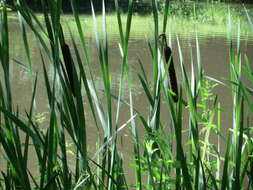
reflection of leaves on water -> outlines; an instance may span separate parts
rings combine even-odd
[[[111,88],[113,93],[116,94],[119,92],[120,86],[121,75],[117,73],[112,73],[111,75],[110,73],[111,81]],[[95,84],[97,91],[99,94],[99,96],[103,96],[104,92],[104,86],[103,79],[100,77],[96,77],[95,80]],[[124,98],[127,98],[129,95],[129,89],[127,79],[124,79],[124,81],[122,81],[122,92],[121,96]],[[139,95],[140,94],[142,89],[139,83],[137,84],[132,84],[131,87],[132,95],[135,96]]]
[[[47,118],[46,119],[46,115],[49,113],[47,112],[41,112],[43,113],[39,113],[35,115],[35,118],[36,122],[41,123],[45,122]]]
[[[67,153],[73,156],[75,155],[75,151],[73,149],[74,145],[73,147],[74,143],[71,142],[70,144],[67,140],[66,142],[66,145]]]

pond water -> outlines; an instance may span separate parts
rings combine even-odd
[[[27,63],[21,35],[18,28],[18,23],[13,22],[10,26],[10,39],[11,75],[13,98],[21,113],[29,109],[31,99],[32,83],[28,72],[13,62],[15,59],[25,64]],[[226,36],[219,36],[215,35],[205,36],[199,35],[199,41],[203,68],[206,74],[216,79],[227,83],[225,79],[229,79],[229,43]],[[129,45],[129,56],[128,61],[131,74],[133,78],[133,88],[134,104],[137,110],[146,117],[148,116],[148,106],[145,94],[137,75],[140,70],[138,60],[139,58],[142,62],[148,77],[152,78],[152,64],[147,41],[144,37],[142,39],[140,35],[131,37]],[[33,65],[33,71],[38,73],[38,80],[36,100],[36,112],[41,120],[41,127],[47,127],[47,121],[49,117],[47,96],[45,86],[41,60],[38,43],[33,36],[28,30],[29,41]],[[109,55],[110,71],[112,79],[112,88],[115,93],[119,87],[121,62],[118,44],[119,40],[118,36],[112,36],[109,42]],[[231,111],[231,102],[232,100],[230,88],[220,85],[214,88],[214,93],[218,95],[218,100],[221,104],[223,110],[222,114],[222,131],[224,132],[231,127],[232,112]],[[185,65],[189,73],[191,66],[191,52],[196,63],[196,48],[195,36],[179,36],[179,40],[182,48]],[[97,88],[101,93],[101,98],[103,95],[102,89],[103,85],[98,60],[96,59],[97,55],[95,44],[95,39],[92,37],[87,38],[88,47],[91,57],[92,65],[94,69]],[[95,126],[94,121],[87,111],[87,123],[88,143],[91,148],[91,152],[94,152],[94,141],[98,136],[98,132]],[[253,61],[253,39],[242,38],[240,42],[241,46],[241,53],[247,55],[249,59]],[[120,151],[132,152],[132,145],[130,139],[129,131],[126,127],[122,132],[120,147]],[[175,36],[172,36],[172,45],[174,61],[177,73],[180,73],[179,63],[179,59],[177,43]],[[129,107],[123,105],[120,112],[120,125],[129,119],[130,115]],[[161,116],[164,123],[169,123],[168,118],[169,113],[165,105]],[[143,127],[139,121],[137,122],[138,130],[143,131]],[[126,87],[123,97],[127,99],[128,92]],[[47,65],[48,72],[52,74],[52,67]],[[114,102],[113,109],[116,113],[116,102]],[[236,39],[234,39],[234,48],[237,44]],[[179,76],[179,84],[182,82]],[[126,157],[131,157],[131,155],[126,155]],[[187,122],[187,118],[183,119]]]
[[[199,42],[203,67],[205,74],[218,80],[225,82],[229,79],[229,42],[225,36],[199,36]],[[20,40],[20,34],[15,34],[15,30],[9,30],[12,32],[10,41],[11,53],[11,79],[12,83],[14,100],[21,111],[29,108],[31,97],[32,84],[28,72],[14,62],[13,60],[18,60],[26,65],[27,60],[26,59],[22,40]],[[131,74],[133,78],[133,87],[134,103],[141,113],[145,113],[146,109],[146,100],[144,91],[138,78],[137,74],[141,72],[138,62],[139,58],[142,62],[147,75],[152,81],[152,62],[151,57],[146,39],[132,38],[129,43],[129,54],[128,61]],[[48,105],[41,60],[38,43],[31,33],[30,46],[33,65],[33,71],[38,73],[37,102],[37,112],[46,116]],[[109,43],[109,54],[110,74],[112,78],[112,89],[116,92],[119,87],[121,63],[117,36],[113,36],[112,40]],[[187,37],[189,38],[179,36],[179,41],[183,52],[184,62],[187,70],[190,74],[191,62],[192,58],[196,64],[196,45],[195,36]],[[102,96],[103,85],[101,72],[97,57],[97,52],[94,38],[87,38],[91,61],[95,74],[96,88],[100,91]],[[214,89],[219,96],[219,100],[222,106],[225,110],[229,110],[229,102],[232,101],[228,98],[229,87],[224,87],[220,85]],[[240,43],[242,55],[247,55],[249,60],[253,60],[253,41],[242,39]],[[181,83],[178,50],[176,37],[172,37],[172,48],[175,67],[179,77],[179,84]],[[127,114],[121,116],[121,121],[126,121],[129,115]],[[48,66],[49,75],[53,73],[52,68],[49,63]],[[237,40],[235,38],[233,42],[235,49],[237,45]],[[127,88],[125,91],[125,96],[128,97]],[[122,113],[128,113],[128,110],[122,110]]]

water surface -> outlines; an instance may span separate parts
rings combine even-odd
[[[201,54],[201,60],[205,74],[216,79],[226,83],[227,86],[218,85],[214,90],[214,94],[218,94],[218,99],[223,110],[222,115],[222,131],[225,133],[228,129],[232,127],[231,118],[232,120],[231,104],[232,100],[230,87],[227,81],[229,78],[229,42],[225,36],[213,35],[206,36],[200,35],[198,37]],[[23,63],[27,64],[24,47],[19,29],[18,23],[13,22],[10,26],[10,53],[11,63],[10,67],[13,97],[15,104],[22,114],[29,109],[31,100],[33,83],[28,72],[21,67],[15,64],[13,60],[18,60]],[[136,108],[143,116],[147,118],[149,112],[148,101],[137,75],[141,71],[138,62],[138,58],[142,62],[149,80],[152,81],[152,60],[149,51],[147,41],[154,42],[145,38],[145,34],[142,35],[132,36],[129,43],[129,54],[128,61],[131,75],[133,78],[133,90],[134,104]],[[38,79],[36,101],[36,113],[42,128],[46,128],[48,124],[49,114],[49,108],[43,74],[39,43],[37,42],[32,33],[28,30],[29,41],[33,65],[33,72],[38,74]],[[119,87],[121,63],[118,43],[120,41],[118,35],[110,36],[109,47],[109,55],[110,73],[112,80],[112,91],[117,94]],[[178,36],[178,38],[182,49],[184,60],[188,73],[190,73],[192,60],[196,65],[196,44],[195,35],[189,36]],[[101,76],[100,68],[97,57],[97,51],[95,45],[95,40],[92,36],[86,39],[91,59],[91,63],[94,71],[95,83],[97,88],[100,93],[100,98],[103,99],[103,82]],[[83,94],[86,111],[88,140],[90,148],[90,155],[94,153],[95,149],[94,145],[96,140],[102,131],[98,132],[89,110],[89,106]],[[132,150],[131,138],[128,127],[121,132],[121,136],[119,150],[128,153],[123,156],[130,159]],[[253,39],[246,37],[241,37],[240,43],[241,47],[241,51],[243,55],[247,55],[249,59],[253,61]],[[173,52],[174,62],[178,76],[179,84],[181,84],[178,49],[176,36],[172,34],[171,41],[171,45]],[[125,123],[130,117],[129,107],[123,104],[120,111],[120,119],[119,124]],[[161,120],[167,125],[171,122],[168,120],[169,114],[166,105],[162,104]],[[141,136],[146,135],[141,122],[137,120],[137,126]],[[52,66],[47,58],[45,58],[49,75],[52,76],[53,70]],[[128,90],[125,84],[124,89],[123,98],[128,100]],[[115,117],[117,105],[115,100],[113,107]],[[237,43],[237,39],[233,39],[233,46],[236,47]],[[184,119],[186,127],[188,126],[187,115]],[[79,40],[76,36],[78,46],[82,52]],[[36,164],[31,160],[32,167],[36,167]],[[67,42],[71,44],[68,37]]]

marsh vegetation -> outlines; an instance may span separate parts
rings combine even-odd
[[[1,28],[0,59],[1,63],[0,104],[0,137],[1,153],[0,168],[1,172],[0,189],[140,189],[253,189],[253,130],[252,125],[253,103],[252,98],[253,92],[252,55],[245,54],[250,51],[253,28],[251,13],[244,7],[240,13],[232,7],[226,5],[222,12],[213,4],[211,17],[202,17],[193,10],[193,16],[182,13],[177,28],[175,22],[178,11],[174,14],[168,0],[160,10],[156,0],[151,0],[152,16],[135,19],[133,0],[128,1],[127,13],[122,15],[117,0],[115,0],[116,13],[107,15],[104,4],[99,17],[92,7],[92,16],[79,15],[76,0],[70,0],[73,16],[62,15],[62,0],[42,2],[43,14],[35,14],[23,0],[18,0],[13,3],[16,12],[8,13],[4,1],[1,13]],[[172,47],[178,82],[177,102],[173,101],[175,94],[168,84],[170,79],[168,71],[171,59],[164,61],[163,45],[158,38],[161,33],[166,34],[168,44]],[[201,40],[204,35],[199,28],[202,24],[223,27],[222,32],[215,33],[217,27],[207,29],[205,34],[210,33],[205,42],[210,46],[210,35],[215,42],[219,42],[209,58],[204,52]],[[26,94],[22,94],[22,84],[13,82],[23,75],[27,76]],[[146,37],[141,43],[137,43],[137,49],[132,49],[131,41]],[[184,33],[192,35],[183,47],[181,38],[186,38]],[[22,74],[16,75],[14,68],[22,68]],[[149,55],[135,55],[131,54],[144,51]],[[221,55],[226,55],[226,59],[215,59]],[[14,46],[22,41],[22,48]],[[112,73],[116,67],[117,71],[116,78]],[[222,122],[229,115],[229,122]],[[229,106],[222,107],[225,100]],[[12,34],[12,28],[19,32]],[[218,79],[213,73],[220,73]],[[117,54],[117,59],[113,59],[113,54]],[[22,37],[13,42],[18,35]],[[20,51],[21,57],[15,57]],[[19,22],[19,29],[14,23]],[[116,22],[117,31],[113,26]],[[223,91],[216,91],[217,87]],[[210,59],[209,64],[204,63]],[[147,36],[142,34],[147,31]],[[180,33],[184,25],[184,31]]]

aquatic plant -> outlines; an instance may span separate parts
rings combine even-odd
[[[103,3],[102,12],[102,35],[99,35],[96,13],[92,7],[92,15],[97,52],[103,85],[103,97],[99,96],[95,81],[94,69],[75,0],[70,0],[81,46],[79,50],[71,29],[68,27],[72,44],[63,40],[67,30],[62,27],[61,13],[61,0],[49,1],[42,1],[43,11],[43,23],[27,6],[24,0],[15,0],[14,5],[18,15],[28,64],[20,63],[30,74],[30,79],[33,83],[33,88],[30,109],[23,113],[14,105],[10,75],[10,70],[8,16],[5,3],[1,15],[1,28],[0,57],[3,75],[0,85],[0,142],[2,149],[4,168],[1,168],[0,189],[128,189],[132,188],[143,189],[251,189],[253,185],[253,155],[253,132],[246,109],[253,113],[253,103],[251,97],[253,93],[252,87],[245,83],[242,77],[247,77],[251,86],[253,82],[250,60],[240,54],[240,25],[238,26],[237,49],[233,49],[232,29],[231,16],[228,12],[228,39],[231,43],[230,52],[230,79],[226,82],[230,89],[233,97],[231,101],[233,118],[232,126],[221,126],[222,112],[218,97],[212,93],[213,88],[224,83],[208,76],[203,72],[200,48],[197,33],[195,42],[197,62],[192,61],[192,68],[189,76],[186,70],[178,37],[177,42],[180,59],[180,72],[176,76],[182,78],[182,83],[178,87],[178,102],[173,102],[173,94],[165,84],[169,74],[168,67],[163,60],[164,54],[161,50],[157,40],[160,33],[167,33],[169,0],[166,0],[162,23],[160,23],[157,0],[152,0],[153,31],[153,42],[148,42],[153,70],[152,76],[147,76],[144,63],[139,59],[140,68],[139,79],[147,98],[149,110],[149,114],[147,118],[136,109],[132,93],[132,75],[129,71],[128,56],[130,35],[134,2],[129,0],[126,23],[122,23],[122,17],[117,0],[115,4],[119,33],[119,50],[121,58],[121,71],[119,89],[115,94],[111,85],[109,53],[107,33],[106,11]],[[49,108],[49,117],[47,127],[43,129],[37,119],[36,112],[37,75],[33,73],[33,66],[25,24],[32,30],[39,43],[46,91]],[[119,152],[118,139],[121,132],[126,127],[130,127],[135,174],[136,179],[134,184],[129,184],[125,170],[125,160]],[[92,126],[97,128],[99,134],[96,151],[89,155],[87,138],[89,134],[87,119],[87,111],[93,119]],[[130,115],[127,121],[120,125],[121,109],[123,105],[128,106]],[[161,119],[161,106],[166,106],[169,125]],[[29,163],[31,153],[37,165],[38,173],[32,170]],[[124,82],[128,87],[129,98],[125,99],[122,95]],[[146,133],[143,139],[138,136],[138,127],[143,127]],[[48,63],[53,67],[53,74],[49,75],[47,68]],[[222,134],[222,128],[228,128],[228,138]],[[190,120],[184,124],[183,117],[186,112]],[[212,142],[210,135],[216,136],[217,141]],[[253,28],[252,23],[248,14],[249,26]],[[222,148],[226,144],[225,155]],[[68,154],[69,150],[73,153],[72,157]],[[73,47],[73,51],[69,51],[69,46]],[[245,66],[241,63],[245,59]],[[197,73],[193,68],[197,66]],[[68,142],[72,144],[71,149]]]

